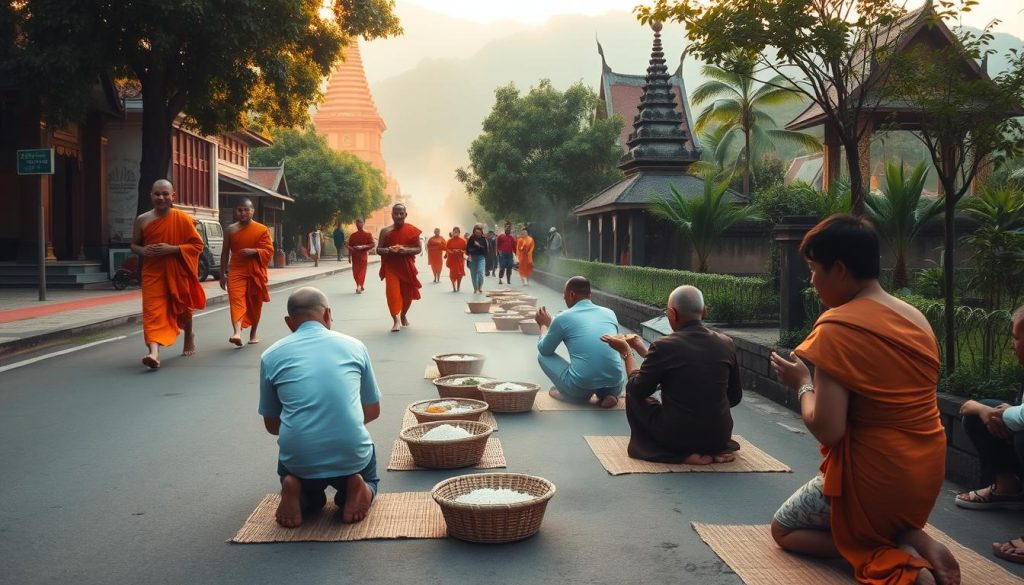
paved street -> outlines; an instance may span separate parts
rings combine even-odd
[[[623,412],[550,412],[498,416],[509,471],[541,475],[558,486],[539,535],[524,542],[498,546],[473,545],[451,539],[247,545],[226,544],[264,495],[277,490],[276,445],[256,413],[258,361],[262,346],[235,349],[226,342],[231,330],[224,305],[197,316],[198,356],[180,358],[181,342],[163,352],[163,369],[151,373],[138,363],[145,350],[138,325],[127,326],[96,338],[128,337],[0,373],[0,547],[4,557],[0,583],[152,584],[349,583],[660,583],[737,584],[741,582],[700,540],[688,523],[767,523],[778,504],[814,473],[819,460],[814,439],[781,426],[804,429],[794,415],[751,393],[735,411],[736,432],[795,469],[793,474],[679,474],[608,476],[586,445],[583,434],[628,435]],[[476,334],[472,323],[487,317],[464,313],[468,293],[451,294],[447,281],[430,285],[429,271],[421,261],[424,299],[413,306],[408,330],[392,335],[382,288],[372,267],[365,295],[354,295],[350,272],[314,282],[328,293],[334,308],[335,329],[360,338],[369,348],[383,394],[382,416],[369,427],[377,445],[382,491],[427,491],[439,480],[462,472],[388,472],[384,470],[407,403],[436,395],[432,384],[421,377],[432,353],[475,352],[487,354],[486,375],[544,383],[536,362],[534,338],[516,334]],[[931,522],[988,557],[990,542],[1020,535],[1020,514],[958,511],[948,494],[938,504]],[[288,292],[280,289],[265,308],[261,336],[267,344],[287,334],[282,317]],[[535,285],[529,289],[548,307],[562,308],[560,293]],[[1005,565],[1020,576],[1023,567]]]

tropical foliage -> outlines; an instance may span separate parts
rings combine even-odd
[[[976,230],[960,238],[972,255],[976,270],[968,285],[969,289],[979,295],[984,306],[990,309],[1014,309],[1024,297],[1024,193],[1010,189],[995,190],[984,190],[976,196],[968,199],[961,207],[965,215],[977,222]]]

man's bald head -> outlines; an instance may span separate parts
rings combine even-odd
[[[317,320],[324,314],[325,310],[330,308],[327,296],[320,290],[314,287],[303,287],[293,292],[289,297],[287,303],[287,309],[289,317],[293,320],[299,321],[300,323],[308,320]]]
[[[174,189],[173,185],[171,181],[167,179],[159,179],[152,184],[151,191],[152,192],[159,190],[161,191],[168,190],[173,193]]]
[[[690,321],[703,319],[705,312],[704,298],[702,292],[696,287],[689,285],[682,285],[673,290],[668,297],[667,308],[673,310],[680,326]]]
[[[568,292],[572,292],[581,297],[587,297],[591,296],[591,284],[588,279],[582,276],[574,276],[567,280],[565,286],[565,290]]]
[[[251,209],[255,207],[251,199],[247,198],[242,198],[239,202],[238,207],[247,207]]]

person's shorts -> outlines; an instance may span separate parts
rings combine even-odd
[[[776,512],[773,520],[788,530],[809,529],[825,531],[830,531],[830,504],[828,499],[823,493],[824,476],[819,473],[789,497]]]
[[[510,253],[502,253],[498,255],[499,268],[506,269],[511,269],[514,267],[515,261],[514,255]]]
[[[302,510],[307,511],[322,508],[326,502],[325,491],[328,486],[333,487],[337,490],[334,500],[339,507],[343,505],[346,497],[346,476],[342,476],[326,478],[303,478],[289,471],[282,462],[278,461],[277,471],[282,482],[286,475],[292,475],[299,478],[302,485],[301,494]],[[374,445],[369,463],[359,473],[375,497],[378,491],[379,477],[377,471],[377,464]]]

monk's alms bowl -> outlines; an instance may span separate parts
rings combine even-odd
[[[503,543],[526,539],[539,531],[547,505],[556,492],[555,485],[546,479],[530,475],[509,473],[482,473],[458,476],[440,482],[433,487],[431,494],[441,509],[450,535],[465,541],[480,543]],[[476,504],[455,502],[458,497],[483,488],[511,490],[531,495],[534,499],[517,503]]]
[[[489,405],[491,412],[504,413],[520,413],[532,410],[535,398],[541,387],[534,383],[511,381],[494,381],[480,384],[478,388],[482,395],[484,400]],[[503,385],[511,384],[521,387],[521,389],[498,389]]]
[[[461,420],[478,421],[482,415],[489,407],[486,402],[479,400],[460,398],[455,399],[447,398],[445,399],[433,399],[418,401],[409,405],[408,409],[414,416],[418,423],[434,422],[444,420]],[[452,413],[448,412],[440,413],[426,412],[425,408],[434,403],[453,402],[462,407],[469,407],[473,409],[465,412]]]
[[[407,445],[416,465],[420,467],[435,469],[449,469],[476,465],[482,458],[488,438],[494,429],[488,424],[476,421],[447,420],[419,424],[403,429],[400,433],[400,437]],[[434,428],[446,424],[468,431],[472,435],[463,438],[433,441],[423,440],[422,436]]]
[[[436,363],[440,376],[445,376],[459,374],[479,374],[482,370],[486,357],[480,354],[468,353],[447,353],[432,356],[432,360]],[[450,359],[455,356],[470,358],[468,359]]]
[[[448,399],[455,398],[464,398],[482,401],[482,395],[478,388],[480,383],[496,380],[494,378],[470,374],[458,374],[450,376],[442,376],[431,381],[437,389],[440,398]]]

